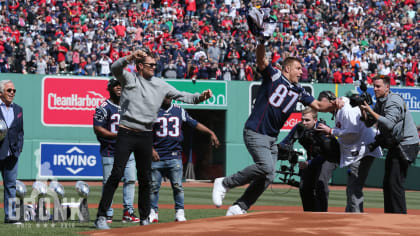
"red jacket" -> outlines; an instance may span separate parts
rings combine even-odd
[[[341,84],[343,82],[342,79],[343,76],[341,72],[339,71],[337,71],[333,73],[333,82],[336,83]]]
[[[407,71],[406,78],[406,84],[404,85],[409,86],[415,86],[415,82],[413,72],[409,71],[408,73]]]

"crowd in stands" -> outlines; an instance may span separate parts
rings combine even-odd
[[[117,59],[142,46],[147,47],[158,55],[156,75],[167,78],[188,79],[245,80],[259,80],[260,76],[255,67],[255,38],[249,33],[246,21],[246,7],[262,5],[260,0],[87,0],[0,0],[0,71],[9,73],[64,74],[94,76],[110,76],[110,65]],[[300,57],[304,66],[301,82],[348,83],[362,79],[369,83],[374,75],[390,75],[394,84],[415,86],[419,77],[419,12],[420,0],[410,0],[273,0],[271,13],[278,21],[273,37],[267,42],[267,55],[274,66],[280,67],[283,59],[289,56]],[[129,65],[127,70],[135,70],[135,65]]]

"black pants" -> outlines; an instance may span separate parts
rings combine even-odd
[[[389,150],[385,162],[385,173],[383,181],[384,207],[384,213],[396,213],[405,214],[407,213],[404,184],[407,176],[407,172],[409,165],[408,161],[404,159],[399,148],[393,148]],[[404,145],[402,146],[407,155],[411,157],[416,157],[418,152],[418,144],[411,145]]]
[[[323,212],[328,212],[328,205],[329,189],[328,184],[333,172],[338,165],[327,161],[325,161],[321,164],[317,165],[310,165],[305,169],[301,171],[301,177],[299,191],[300,189],[300,195],[304,211]]]
[[[106,216],[106,212],[111,205],[115,191],[117,188],[120,181],[124,174],[125,167],[131,153],[134,153],[136,163],[138,183],[139,183],[138,199],[138,203],[140,218],[142,220],[146,219],[150,213],[150,207],[151,173],[152,153],[153,137],[152,132],[137,132],[126,129],[120,127],[117,136],[115,158],[111,174],[104,186],[103,192],[98,211],[97,216]]]

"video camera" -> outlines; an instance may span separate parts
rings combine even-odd
[[[280,160],[285,161],[285,160],[289,161],[289,163],[294,165],[295,164],[299,161],[298,160],[299,155],[304,155],[302,154],[304,153],[293,150],[293,149],[292,145],[282,144],[277,144],[278,146],[278,160]]]
[[[388,149],[398,147],[398,146],[400,143],[402,137],[400,135],[399,137],[391,135],[389,135],[379,134],[375,136],[375,140],[374,142],[367,145],[368,148],[370,152],[371,152],[377,148],[379,145],[381,148],[385,148]]]
[[[300,183],[294,179],[290,178],[293,176],[299,174],[294,172],[294,168],[298,161],[299,155],[304,155],[302,154],[304,153],[293,150],[293,146],[292,145],[282,144],[278,144],[278,160],[282,161],[286,161],[287,160],[290,164],[289,166],[285,165],[280,165],[280,170],[279,170],[275,172],[283,175],[283,177],[278,178],[284,183],[295,187],[299,187]]]
[[[368,105],[372,105],[373,104],[373,100],[371,95],[367,92],[367,86],[364,81],[361,81],[360,88],[362,91],[363,92],[359,95],[360,94],[354,94],[350,96],[350,105],[353,107],[361,105],[363,105],[365,101]]]

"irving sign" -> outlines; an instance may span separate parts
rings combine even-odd
[[[41,157],[39,165],[39,176],[45,178],[53,178],[57,177],[64,178],[100,178],[103,176],[101,158],[99,151],[99,144],[87,143],[40,143]]]
[[[42,123],[47,126],[82,126],[80,127],[92,126],[92,117],[96,107],[102,103],[108,96],[108,93],[106,89],[108,78],[84,78],[78,77],[74,78],[68,77],[44,77],[42,85]]]

